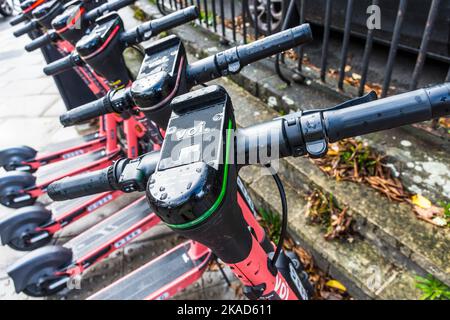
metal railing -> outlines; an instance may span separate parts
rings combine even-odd
[[[196,5],[200,9],[201,15],[198,22],[201,26],[219,35],[223,42],[237,42],[246,43],[265,35],[271,34],[273,30],[278,31],[281,23],[284,27],[296,25],[313,20],[311,10],[313,5],[317,10],[317,4],[321,2],[322,26],[323,30],[321,48],[321,53],[318,77],[324,82],[328,74],[330,37],[334,28],[332,22],[336,18],[333,14],[333,6],[340,6],[339,10],[343,12],[343,27],[339,30],[343,34],[338,66],[337,88],[343,89],[346,75],[346,67],[350,52],[351,38],[354,34],[355,5],[361,5],[360,0],[316,0],[312,1],[304,0],[242,0],[238,1],[230,0],[157,0],[158,9],[164,14],[192,5]],[[389,5],[393,7],[397,3],[394,26],[389,39],[385,38],[382,42],[376,36],[377,30],[366,27],[366,34],[362,33],[360,27],[359,34],[365,41],[361,65],[361,76],[357,90],[359,95],[363,95],[368,80],[369,68],[375,40],[389,46],[389,51],[384,72],[380,94],[384,97],[388,94],[399,49],[405,49],[416,54],[416,61],[408,89],[415,90],[424,69],[426,57],[431,57],[447,64],[449,68],[445,79],[436,79],[437,82],[450,81],[450,53],[436,53],[429,50],[431,40],[438,16],[443,5],[448,12],[450,7],[445,1],[437,0],[431,0],[429,7],[423,34],[418,38],[420,45],[405,46],[402,41],[405,18],[409,11],[414,9],[414,0],[391,1]],[[304,48],[300,46],[296,51],[298,55],[296,71],[301,73],[303,68]],[[286,77],[282,74],[278,64],[284,60],[284,55],[276,59],[277,63],[276,70],[280,77],[287,82]],[[386,0],[366,0],[366,5],[381,6]],[[280,10],[283,17],[275,22],[274,17],[279,17]],[[279,5],[285,5],[281,10]]]

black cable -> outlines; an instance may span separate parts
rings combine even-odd
[[[281,54],[277,54],[276,56],[275,63],[275,70],[280,79],[284,82],[289,86],[291,85],[291,84],[290,80],[285,77],[282,72],[280,66],[280,59],[282,56]]]
[[[216,262],[221,273],[226,283],[227,283],[228,287],[231,287],[231,283],[228,277],[222,267],[222,266],[218,260],[218,258],[214,253],[214,258],[213,258],[215,262]]]
[[[274,179],[278,189],[280,196],[282,207],[282,217],[280,234],[278,243],[274,254],[272,260],[272,266],[275,266],[280,254],[283,247],[284,240],[286,239],[287,230],[288,216],[288,208],[286,194],[281,180],[277,173],[276,174],[270,164],[265,166],[271,173]]]

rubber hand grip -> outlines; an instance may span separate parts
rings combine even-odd
[[[109,112],[107,108],[108,100],[107,96],[102,98],[88,103],[78,107],[70,110],[60,116],[60,123],[65,127],[74,125],[80,123],[84,121],[90,120]]]
[[[154,36],[160,33],[171,29],[194,20],[199,17],[199,9],[195,6],[191,6],[189,7],[175,12],[166,16],[150,21],[150,30]]]
[[[33,39],[30,43],[25,46],[25,50],[29,52],[33,51],[42,47],[43,47],[52,42],[52,35],[49,33],[45,33],[37,38]]]
[[[145,23],[138,26],[132,30],[127,32],[124,32],[121,37],[122,41],[123,41],[129,44],[137,43],[148,40],[152,37],[155,36],[164,31],[166,31],[198,18],[199,14],[197,7],[193,6],[177,11],[161,18],[156,19]]]
[[[10,20],[9,22],[11,26],[14,26],[19,24],[23,22],[28,20],[28,19],[24,14],[20,14]]]
[[[262,39],[253,42],[249,44],[237,47],[237,53],[239,57],[239,61],[242,66],[282,52],[313,40],[312,32],[309,24],[302,24],[302,25],[282,31]]]
[[[336,110],[324,111],[323,116],[329,141],[334,142],[348,137],[352,137],[420,122],[430,120],[434,118],[446,116],[450,115],[450,82],[425,89],[421,89],[366,103],[354,106]]]
[[[70,55],[55,61],[47,65],[43,70],[45,74],[50,76],[58,74],[68,70],[77,65],[75,58],[71,53]]]
[[[13,34],[15,37],[19,37],[37,28],[38,27],[38,23],[35,21],[34,20],[27,22],[25,25],[18,29],[13,32]]]
[[[119,0],[109,3],[105,3],[98,7],[91,10],[87,13],[85,17],[86,21],[88,21],[92,22],[96,19],[104,14],[109,13],[107,12],[117,11],[117,10],[132,4],[138,0]]]
[[[52,200],[59,201],[67,200],[113,190],[108,180],[108,168],[91,172],[71,177],[67,177],[52,183],[48,186],[47,191],[49,196]]]

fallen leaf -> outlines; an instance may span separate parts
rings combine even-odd
[[[442,217],[436,217],[432,219],[433,223],[436,225],[441,227],[445,227],[447,224],[447,220]]]
[[[352,73],[352,78],[355,80],[361,80],[362,77],[360,77],[362,76],[356,73]]]
[[[341,291],[346,292],[347,290],[345,286],[343,284],[336,280],[330,280],[326,282],[326,286],[337,289]]]
[[[413,204],[420,207],[424,209],[428,209],[432,207],[432,204],[430,200],[429,200],[425,197],[419,194],[418,194],[411,196],[411,200]]]

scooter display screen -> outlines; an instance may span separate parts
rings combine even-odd
[[[180,42],[169,39],[169,41],[165,40],[163,42],[157,43],[151,47],[151,50],[146,50],[146,54],[137,78],[138,80],[162,71],[172,74],[175,72],[177,58],[179,51]],[[166,42],[171,45],[166,46]],[[158,50],[156,50],[160,47],[164,47]]]
[[[217,170],[223,159],[224,125],[224,118],[225,102],[221,102],[205,106],[201,106],[201,109],[192,111],[177,115],[173,112],[169,124],[161,153],[161,158],[158,169],[162,170],[198,162],[203,162]]]
[[[94,28],[90,34],[85,36],[77,43],[76,47],[79,54],[84,57],[98,50],[104,44],[108,41],[108,39],[114,31],[116,27],[120,28],[120,24],[121,20],[115,14],[111,20],[98,20],[98,25]]]
[[[81,10],[82,10],[83,5],[80,3],[76,3],[66,8],[63,13],[59,15],[54,19],[53,18],[52,24],[53,28],[58,32],[62,32],[70,28],[72,21],[75,24],[71,27],[74,28],[76,27],[76,22],[72,20],[74,20],[77,14]]]

